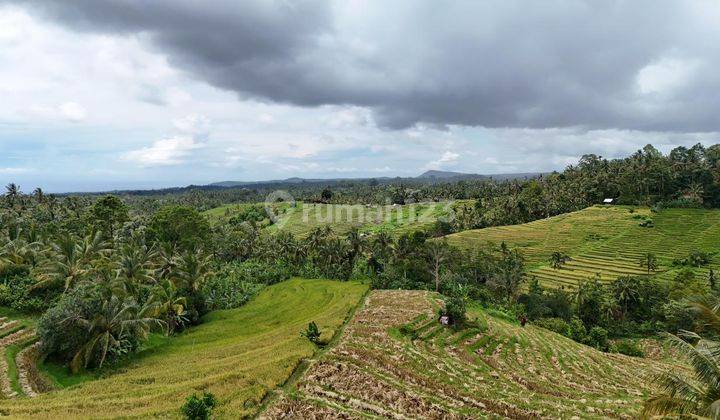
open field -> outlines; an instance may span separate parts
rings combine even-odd
[[[520,248],[525,256],[530,276],[535,276],[545,285],[556,287],[574,287],[580,281],[598,276],[605,281],[615,280],[618,276],[648,274],[638,263],[643,254],[652,253],[658,258],[659,268],[653,273],[664,279],[671,279],[679,270],[671,265],[674,258],[685,258],[691,251],[698,250],[712,253],[720,251],[720,211],[697,209],[666,209],[654,214],[645,208],[636,209],[632,214],[629,207],[619,206],[613,207],[595,206],[579,211],[520,225],[497,227],[461,232],[447,236],[449,244],[464,248],[482,247],[490,242],[497,244],[504,242],[512,248]],[[572,259],[560,269],[550,268],[548,259],[555,250],[568,254]],[[706,276],[708,269],[720,267],[720,256],[716,256],[709,266],[696,269],[697,274]],[[651,217],[656,225],[651,228],[641,227],[639,217]]]
[[[279,217],[276,224],[266,227],[273,232],[280,230],[290,232],[299,237],[306,237],[314,228],[329,226],[337,233],[343,234],[355,228],[368,233],[384,230],[396,235],[430,227],[440,217],[447,214],[453,203],[445,202],[436,203],[432,202],[401,205],[343,205],[307,203],[299,202],[294,208],[285,202],[274,205],[275,210]],[[233,204],[209,210],[203,213],[212,221],[226,219],[248,207],[256,204]]]
[[[459,332],[439,325],[435,319],[437,305],[435,294],[419,291],[373,291],[346,329],[338,345],[314,362],[298,382],[270,405],[263,417],[276,418],[292,413],[297,418],[359,418],[363,417],[426,418],[477,418],[492,417],[527,418],[572,418],[576,416],[591,418],[630,417],[638,414],[644,400],[652,390],[649,379],[660,370],[675,368],[662,361],[603,353],[541,328],[530,325],[524,327],[493,317],[476,308],[468,312],[476,327]]]
[[[323,339],[329,339],[341,325],[366,291],[368,286],[352,282],[293,279],[267,288],[248,304],[239,309],[213,312],[206,316],[203,324],[148,351],[141,353],[128,364],[104,378],[82,383],[32,398],[21,397],[0,399],[0,413],[14,417],[72,418],[146,417],[151,416],[180,417],[179,409],[188,395],[204,389],[216,394],[219,405],[214,413],[221,418],[234,418],[255,413],[267,392],[281,384],[291,375],[301,359],[309,357],[315,352],[314,346],[298,334],[311,321],[315,321],[323,333]]]

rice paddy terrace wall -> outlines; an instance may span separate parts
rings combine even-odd
[[[128,365],[106,374],[101,378],[39,395],[34,398],[25,398],[40,390],[31,390],[25,385],[31,383],[33,363],[29,363],[34,348],[25,346],[18,354],[18,385],[10,388],[17,394],[0,398],[0,413],[14,418],[55,418],[180,417],[180,408],[188,395],[205,389],[216,395],[219,405],[213,413],[220,418],[235,418],[252,415],[258,411],[266,394],[288,378],[302,359],[310,357],[315,351],[314,346],[298,334],[311,321],[315,321],[323,333],[323,339],[331,338],[366,292],[367,286],[352,282],[294,279],[267,288],[248,304],[238,309],[213,312],[206,317],[203,324],[139,356]],[[0,350],[10,341],[9,335],[0,340]],[[2,378],[3,394],[7,387],[6,378]]]
[[[536,276],[545,286],[574,288],[580,281],[598,277],[604,281],[611,281],[622,275],[638,275],[647,274],[646,269],[640,266],[639,261],[647,252],[657,256],[659,267],[650,274],[671,280],[680,270],[672,265],[673,259],[686,257],[691,252],[695,250],[719,254],[713,257],[710,265],[694,269],[698,275],[707,276],[708,271],[720,267],[720,210],[688,209],[665,209],[653,214],[646,208],[633,209],[623,206],[595,206],[579,211],[520,225],[497,227],[462,232],[447,236],[448,242],[456,246],[466,248],[482,247],[490,243],[499,244],[504,241],[508,246],[520,248],[527,260],[528,276]],[[548,261],[551,254],[556,251],[566,253],[572,258],[560,269],[551,268]],[[653,219],[654,227],[641,227],[640,224],[645,217]]]
[[[603,353],[546,330],[529,325],[524,327],[486,315],[477,308],[470,313],[476,320],[476,328],[459,332],[439,325],[435,318],[437,305],[433,294],[419,291],[373,291],[346,329],[338,345],[314,362],[302,379],[269,407],[262,417],[272,419],[290,415],[294,418],[359,418],[372,417],[395,418],[629,418],[638,414],[644,400],[651,390],[650,378],[661,369],[669,369],[665,362]]]

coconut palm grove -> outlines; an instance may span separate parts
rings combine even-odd
[[[720,419],[720,77],[720,4],[707,0],[418,1],[264,0],[0,0],[0,416],[16,419],[571,419]]]

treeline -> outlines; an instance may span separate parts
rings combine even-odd
[[[401,204],[420,202],[471,199],[477,204],[467,204],[457,209],[455,223],[439,227],[445,232],[492,226],[522,223],[581,209],[601,202],[606,198],[613,198],[617,204],[643,205],[661,207],[720,207],[720,144],[707,147],[697,144],[689,148],[677,147],[665,156],[650,144],[626,158],[608,159],[595,155],[583,155],[578,164],[567,167],[564,171],[541,175],[536,178],[497,181],[490,179],[466,180],[446,182],[429,182],[418,179],[352,180],[305,184],[288,183],[256,187],[232,188],[208,191],[192,190],[183,194],[141,197],[129,196],[123,197],[134,207],[151,210],[167,204],[188,205],[200,211],[223,204],[241,202],[262,202],[276,189],[286,190],[298,201],[338,204]]]

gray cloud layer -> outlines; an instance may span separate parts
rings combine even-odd
[[[541,128],[579,126],[591,129],[611,128],[679,132],[719,131],[720,49],[716,48],[720,33],[720,7],[717,2],[644,0],[584,1],[575,0],[537,1],[388,1],[362,5],[352,1],[284,1],[182,0],[168,1],[146,0],[0,0],[24,5],[40,15],[74,29],[106,33],[140,33],[177,67],[220,88],[236,91],[241,96],[305,106],[328,104],[351,104],[369,107],[380,127],[403,128],[421,122],[426,124]]]

